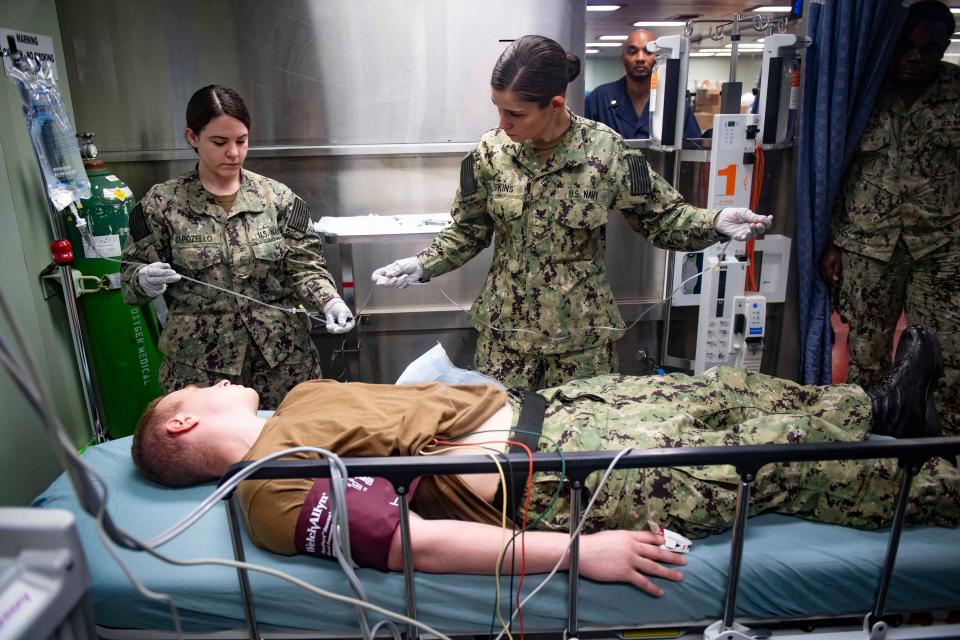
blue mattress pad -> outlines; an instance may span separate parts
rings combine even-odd
[[[776,515],[765,515],[749,520],[737,604],[737,620],[771,620],[863,615],[871,609],[884,562],[889,531],[866,532]],[[579,608],[580,629],[708,624],[722,617],[730,550],[730,532],[694,542],[681,584],[659,581],[667,593],[658,599],[628,585],[581,581]],[[110,488],[108,507],[117,525],[142,540],[149,540],[185,515],[215,488],[210,484],[183,489],[162,488],[139,476],[130,458],[130,437],[88,448],[82,458],[106,480]],[[105,550],[91,518],[81,511],[67,476],[61,476],[33,502],[35,507],[64,509],[73,512],[94,581],[90,590],[98,625],[106,628],[172,630],[168,607],[140,596]],[[186,632],[220,631],[244,628],[244,617],[236,570],[224,567],[176,567],[142,553],[119,550],[119,554],[149,589],[170,594],[182,617]],[[960,609],[960,530],[916,526],[904,531],[888,601],[888,612]],[[486,633],[490,627],[494,597],[493,576],[417,573],[418,619],[446,633]],[[354,607],[326,600],[277,579],[256,573],[251,575],[258,621],[264,630],[308,629],[340,634],[358,633]],[[219,504],[188,531],[161,549],[176,558],[233,558],[225,508]],[[352,596],[337,563],[314,558],[280,556],[257,548],[245,537],[247,560],[287,572],[328,590]],[[559,573],[523,610],[526,631],[563,629],[566,623],[567,573]],[[362,568],[358,573],[373,602],[397,612],[405,611],[403,575]],[[524,582],[525,593],[533,589],[543,576],[531,575]],[[502,594],[508,593],[510,577],[503,577]]]

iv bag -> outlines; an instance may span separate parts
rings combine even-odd
[[[46,191],[55,209],[59,211],[76,201],[90,197],[90,184],[80,156],[75,131],[71,124],[62,98],[53,75],[51,61],[38,62],[31,58],[22,58],[11,70],[11,78],[18,87],[30,139],[38,159]]]

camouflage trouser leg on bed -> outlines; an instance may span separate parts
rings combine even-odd
[[[888,263],[847,251],[843,252],[843,277],[840,288],[839,311],[849,324],[848,346],[850,359],[847,382],[869,388],[878,383],[890,368],[894,333],[902,309],[908,324],[923,324],[935,330],[943,355],[943,373],[937,388],[936,403],[944,435],[960,435],[960,239],[944,246],[917,260],[913,259],[901,240]]]
[[[680,374],[640,377],[612,376],[576,381],[540,392],[549,399],[542,432],[567,451],[738,445],[863,440],[869,427],[870,400],[858,386],[846,385],[816,387],[720,366],[697,378]],[[586,528],[644,528],[648,519],[689,536],[701,537],[727,528],[733,520],[739,479],[733,467],[726,465],[679,469],[634,469],[614,472],[601,491]],[[764,466],[753,484],[750,514],[772,511],[861,528],[874,528],[888,525],[900,480],[895,460],[815,462]],[[956,526],[960,521],[960,477],[956,468],[940,459],[928,462],[913,482],[907,521]],[[531,515],[545,511],[558,482],[548,474],[536,474]],[[558,503],[541,528],[568,529],[569,501],[565,488]],[[586,482],[592,494],[602,473],[594,473]],[[549,452],[554,446],[544,439],[538,449]]]

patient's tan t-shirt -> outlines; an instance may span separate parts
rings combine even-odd
[[[343,457],[405,455],[415,455],[437,436],[452,438],[470,433],[503,407],[507,394],[496,387],[483,385],[447,386],[435,383],[396,386],[316,380],[297,385],[284,399],[243,460],[253,460],[286,448],[304,446],[325,448]],[[237,491],[247,522],[249,534],[255,544],[274,552],[292,555],[297,553],[294,536],[299,511],[314,481],[309,478],[243,482]],[[469,488],[458,476],[424,477],[415,491],[412,507],[420,516],[430,519],[447,518],[492,523],[499,523],[498,512]],[[317,459],[319,455],[302,453],[288,459]]]

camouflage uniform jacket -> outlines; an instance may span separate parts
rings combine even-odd
[[[510,335],[515,350],[550,354],[574,352],[616,340],[623,335],[623,322],[608,283],[605,267],[606,227],[609,208],[621,210],[629,224],[659,248],[696,251],[719,240],[713,226],[717,210],[700,209],[683,203],[679,194],[649,167],[641,152],[626,148],[620,135],[606,126],[572,114],[572,128],[544,164],[540,162],[529,143],[514,143],[498,128],[484,134],[475,149],[461,163],[460,187],[452,207],[453,224],[442,231],[420,256],[425,280],[459,267],[487,247],[496,233],[492,265],[484,286],[471,311],[471,322],[481,332],[485,325],[522,331]],[[615,331],[590,327],[621,327]]]
[[[833,211],[832,234],[834,243],[848,251],[883,261],[889,260],[901,237],[913,258],[918,259],[958,237],[960,233],[960,67],[941,62],[936,79],[908,110],[891,87],[886,86],[880,91]]]
[[[319,237],[312,232],[307,205],[283,184],[243,169],[240,190],[228,215],[203,188],[196,170],[152,187],[131,214],[129,238],[122,259],[136,263],[167,262],[180,274],[283,308],[296,307],[299,301],[314,313],[327,301],[338,294],[334,281],[326,269]],[[309,343],[310,321],[304,315],[293,315],[183,279],[167,288],[169,316],[160,339],[160,348],[166,357],[202,369],[239,376],[247,349],[256,344],[271,367]],[[151,299],[141,290],[136,274],[139,264],[125,266],[122,277],[122,293],[127,304],[143,304]]]

